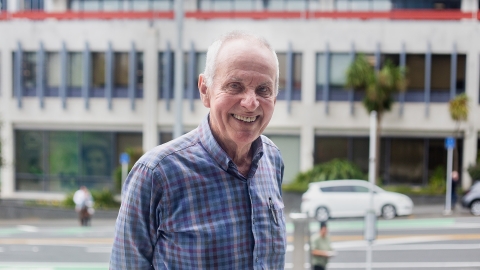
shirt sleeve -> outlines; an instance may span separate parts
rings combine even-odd
[[[153,269],[152,264],[153,257],[157,235],[158,222],[161,212],[159,203],[161,198],[162,191],[158,180],[154,171],[143,164],[137,163],[132,169],[128,176],[123,188],[122,195],[122,202],[116,222],[114,239],[110,263],[110,269]]]

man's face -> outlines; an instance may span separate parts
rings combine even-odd
[[[323,227],[320,229],[320,233],[321,237],[325,237],[327,234],[327,228],[325,227]]]
[[[234,40],[224,43],[217,56],[215,76],[211,87],[207,88],[203,75],[200,76],[199,87],[204,105],[210,109],[210,126],[215,137],[225,146],[236,145],[240,147],[250,144],[261,135],[272,117],[276,100],[275,90],[276,70],[276,62],[270,50],[262,45],[244,40]]]

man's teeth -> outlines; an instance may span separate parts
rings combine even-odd
[[[233,113],[233,117],[239,120],[246,122],[251,122],[255,121],[257,117],[246,117],[234,114]]]

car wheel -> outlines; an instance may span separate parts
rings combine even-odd
[[[382,207],[382,217],[385,219],[393,219],[396,215],[396,210],[394,206],[390,204],[388,204]]]
[[[323,207],[319,207],[316,211],[315,216],[316,220],[321,221],[319,222],[327,221],[329,218],[329,213],[327,209],[328,208]]]
[[[470,207],[470,210],[471,214],[476,216],[480,216],[480,200],[476,200],[473,202],[472,203]]]

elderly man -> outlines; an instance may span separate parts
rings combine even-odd
[[[124,196],[117,220],[110,269],[284,269],[286,240],[281,187],[283,175],[283,162],[278,149],[269,139],[261,135],[272,117],[278,89],[278,62],[275,52],[265,40],[248,34],[233,32],[212,43],[208,50],[205,71],[200,75],[198,84],[203,104],[210,109],[210,113],[196,129],[170,142],[157,147],[145,154],[135,165],[129,175],[124,187]]]

